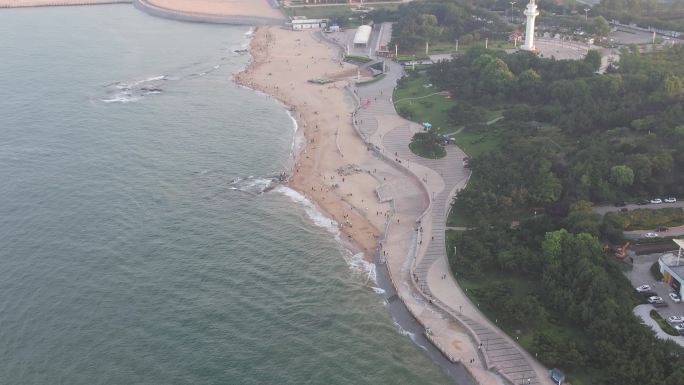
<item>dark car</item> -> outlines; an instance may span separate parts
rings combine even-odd
[[[629,210],[628,208],[624,207],[625,208],[621,208],[620,211],[621,212],[628,212]]]
[[[658,294],[652,291],[646,291],[642,292],[639,292],[639,294],[644,296],[645,298],[649,298],[655,296],[659,295]]]
[[[650,203],[650,201],[646,199],[641,199],[636,202],[637,205],[645,205]]]
[[[655,230],[658,232],[665,232],[669,230],[669,228],[667,227],[659,227]]]
[[[627,205],[627,203],[623,201],[618,201],[620,202],[615,202],[614,205],[616,207],[623,207]]]

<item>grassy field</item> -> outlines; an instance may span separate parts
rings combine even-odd
[[[466,45],[460,44],[457,51],[456,47],[456,41],[452,42],[433,42],[429,43],[428,54],[442,54],[462,52],[471,47],[485,47],[485,41],[479,41]],[[487,45],[488,49],[496,50],[511,49],[516,48],[512,42],[501,40],[490,40]],[[410,59],[413,55],[424,57],[425,55],[425,46],[423,45],[413,50],[402,50],[400,46],[399,54],[402,57]]]
[[[457,146],[461,148],[468,156],[474,158],[484,153],[494,150],[499,144],[500,137],[499,135],[500,131],[496,126],[492,125],[474,132],[466,130],[454,136]]]
[[[283,8],[284,12],[289,16],[304,16],[310,18],[344,18],[353,16],[353,13],[348,5],[332,5],[331,6],[293,7],[289,7]]]
[[[395,89],[393,96],[395,103],[395,108],[405,117],[415,122],[429,122],[434,126],[440,134],[455,131],[455,128],[449,123],[448,112],[457,104],[452,99],[448,99],[441,95],[432,95],[440,91],[430,83],[426,75],[416,75],[403,80],[399,86]]]
[[[357,17],[363,14],[359,12],[352,12],[350,5],[327,5],[323,6],[314,6],[292,7],[284,7],[283,10],[287,16],[304,16],[310,18],[316,18],[345,19],[351,17]],[[397,8],[398,4],[380,4],[376,5],[373,5],[372,8],[379,9],[389,9],[393,10]]]

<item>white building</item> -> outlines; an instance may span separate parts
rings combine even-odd
[[[294,30],[315,29],[319,29],[326,28],[328,24],[329,20],[327,19],[308,19],[300,17],[293,17],[291,21],[292,29]]]
[[[670,285],[675,293],[681,297],[682,297],[682,289],[684,285],[684,239],[672,239],[679,246],[679,250],[674,253],[666,253],[661,256],[658,261],[660,271],[663,275],[663,280]]]
[[[369,42],[372,30],[372,27],[367,25],[361,25],[357,30],[354,37],[353,42],[355,48],[366,48]]]

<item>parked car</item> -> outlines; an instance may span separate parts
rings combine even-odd
[[[650,200],[650,203],[655,204],[659,204],[663,203],[662,199],[658,198],[655,198]]]
[[[650,203],[650,201],[645,199],[641,199],[636,202],[637,205],[645,205]]]
[[[669,228],[667,227],[659,227],[654,231],[659,232],[665,232],[669,230]]]
[[[629,210],[628,208],[624,207],[625,208],[621,208],[620,211],[621,212],[628,212]]]
[[[681,335],[683,331],[684,333],[684,324],[678,324],[673,327],[676,329]]]
[[[623,201],[618,201],[620,202],[615,202],[614,205],[616,207],[623,207],[627,205],[627,203]]]
[[[667,321],[671,323],[684,323],[684,316],[671,316],[667,318]]]
[[[653,296],[648,298],[648,302],[651,303],[660,302],[664,302],[662,297],[657,296]]]
[[[669,203],[673,203],[677,202],[677,199],[673,197],[669,197],[664,199],[664,202]]]
[[[676,303],[680,303],[681,302],[681,298],[675,293],[669,293],[669,296],[672,301]]]
[[[642,285],[636,288],[637,292],[642,293],[646,292],[651,290],[651,287],[648,285]]]
[[[658,294],[656,292],[652,291],[646,291],[641,293],[640,293],[643,297],[648,298],[653,296],[657,296]]]
[[[658,237],[658,234],[653,232],[649,232],[645,234],[645,237],[648,238],[654,238]]]

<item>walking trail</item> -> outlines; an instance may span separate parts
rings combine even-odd
[[[481,384],[501,384],[502,379],[511,384],[552,384],[546,369],[478,310],[478,306],[469,300],[452,275],[447,260],[445,244],[446,216],[454,195],[467,184],[470,174],[464,166],[465,154],[457,146],[449,145],[445,158],[434,160],[418,157],[409,150],[408,144],[414,133],[423,129],[417,124],[403,119],[396,113],[391,97],[397,81],[403,74],[403,66],[389,61],[390,72],[382,80],[352,89],[360,106],[354,116],[356,127],[363,139],[381,156],[411,172],[405,180],[395,180],[378,187],[378,198],[393,203],[393,214],[389,221],[378,254],[378,259],[386,267],[399,295],[409,310],[426,329],[427,336],[450,360],[462,362]],[[427,209],[415,195],[427,196],[429,203]]]

